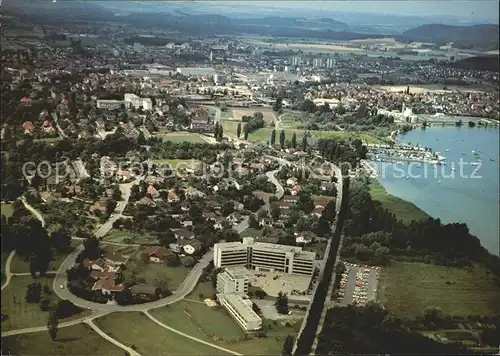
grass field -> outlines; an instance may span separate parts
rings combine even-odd
[[[414,317],[422,314],[426,307],[440,307],[445,314],[461,316],[472,315],[500,315],[500,283],[487,269],[477,266],[462,269],[428,264],[395,262],[390,266],[381,270],[378,294],[378,300],[393,313],[398,316]]]
[[[3,215],[7,217],[7,218],[13,215],[13,209],[12,204],[2,202],[0,206],[1,208],[1,215]]]
[[[11,336],[2,338],[2,342],[10,350],[12,355],[100,355],[121,356],[124,352],[122,349],[109,342],[100,336],[92,329],[88,326],[83,324],[58,329],[56,341],[52,341],[47,331],[44,331]]]
[[[362,141],[370,144],[373,143],[378,143],[381,141],[377,138],[366,134],[359,134],[354,132],[338,131],[308,131],[311,136],[316,139],[326,138],[339,139],[357,138]],[[248,139],[252,141],[266,142],[271,136],[272,128],[261,128],[249,134]],[[286,140],[290,140],[295,131],[297,138],[297,142],[301,142],[305,130],[291,129],[285,129],[285,136]]]
[[[382,206],[394,214],[404,222],[410,222],[413,220],[423,220],[431,217],[425,212],[412,203],[399,198],[389,194],[379,182],[379,181],[375,179],[370,179],[370,193],[373,199],[378,201],[382,203]]]
[[[183,266],[169,267],[162,263],[156,263],[150,262],[137,273],[137,278],[145,278],[145,283],[153,285],[157,284],[157,281],[167,281],[170,290],[175,291],[185,279],[191,270]],[[126,264],[127,269],[123,272],[125,280],[128,280],[130,270],[132,270],[135,263],[142,263],[142,261],[133,261]]]
[[[2,322],[2,330],[14,330],[28,327],[41,326],[46,325],[49,313],[48,311],[41,311],[38,303],[28,303],[24,300],[28,284],[39,281],[42,287],[46,284],[52,289],[53,278],[49,276],[37,278],[35,281],[31,276],[13,276],[10,283],[2,292],[2,296],[1,305],[2,313],[7,314],[8,320]],[[49,299],[54,303],[58,303],[59,299],[55,294],[45,295],[42,291],[42,297]],[[78,318],[85,314],[79,313],[71,318]],[[72,320],[69,317],[63,321]]]
[[[127,230],[111,229],[103,238],[103,242],[124,243],[125,239],[131,238],[131,243],[138,244],[149,244],[157,242],[157,237],[152,236],[146,233],[136,232]]]
[[[261,237],[261,233],[262,234],[260,229],[256,229],[252,228],[249,227],[240,233],[241,236],[246,237]]]
[[[193,143],[206,143],[206,141],[197,134],[196,133],[178,132],[172,132],[163,135],[163,141],[170,141],[174,143],[188,142]]]
[[[241,122],[241,132],[240,137],[244,136],[243,135],[243,129],[246,124],[239,121],[222,119],[221,118],[220,123],[222,125],[224,134],[234,137],[238,136],[237,135],[237,127]]]
[[[300,321],[288,327],[280,322],[273,322],[268,320],[264,320],[267,337],[258,339],[247,336],[239,326],[225,310],[221,307],[211,308],[202,303],[191,301],[183,301],[161,308],[156,309],[150,312],[154,317],[166,324],[178,330],[206,341],[216,343],[231,350],[247,355],[279,355],[285,338],[289,334],[295,335],[300,327]]]
[[[94,321],[105,333],[122,343],[136,350],[143,355],[225,355],[227,354],[219,350],[191,340],[168,330],[156,324],[143,314],[139,312],[122,312],[109,314]],[[170,326],[175,321],[169,320],[166,324]]]

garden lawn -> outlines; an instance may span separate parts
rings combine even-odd
[[[54,355],[91,355],[122,356],[125,351],[98,335],[95,331],[85,324],[80,324],[69,327],[60,328],[57,333],[56,341],[52,341],[47,331],[10,336],[2,338],[2,342],[13,355],[45,355],[49,356]]]
[[[372,199],[379,201],[385,209],[392,213],[398,218],[407,223],[413,220],[424,220],[430,217],[429,215],[414,204],[389,194],[377,179],[370,179],[370,192]]]
[[[175,267],[169,267],[162,263],[155,263],[151,262],[140,269],[140,272],[135,276],[138,278],[144,278],[146,284],[156,285],[158,281],[167,281],[168,287],[171,291],[175,291],[183,282],[186,278],[190,271],[190,269],[185,267],[182,265]],[[126,265],[127,269],[124,272],[125,282],[129,277],[129,271],[133,269],[132,264],[143,263],[140,261],[132,261]]]
[[[208,281],[204,282],[198,282],[198,283],[191,293],[186,298],[200,300],[200,294],[203,294],[203,298],[212,298],[212,297],[216,292],[215,288],[213,286],[211,281]]]
[[[262,231],[261,229],[257,229],[251,228],[249,227],[240,233],[241,236],[244,237],[261,237],[262,233]]]
[[[143,314],[139,312],[122,312],[118,313],[113,313],[94,320],[97,326],[110,336],[122,343],[136,350],[143,355],[225,355],[227,354],[215,348],[194,341],[170,331],[156,324]],[[164,324],[171,326],[169,321]]]
[[[498,279],[486,268],[475,265],[471,267],[463,268],[450,267],[419,263],[394,262],[391,266],[382,269],[380,274],[378,296],[379,301],[393,313],[398,316],[416,317],[423,314],[426,307],[440,307],[445,314],[454,316],[479,315],[489,316],[500,315],[500,285]]]
[[[1,215],[3,215],[7,218],[13,215],[13,209],[12,204],[8,203],[4,203],[2,202],[0,206],[1,208]]]
[[[127,230],[111,229],[103,238],[103,242],[124,243],[125,239],[131,239],[130,243],[137,244],[150,244],[157,243],[157,238],[147,233],[137,232]]]
[[[42,326],[46,325],[50,311],[41,311],[38,303],[26,303],[25,296],[27,289],[27,285],[34,282],[40,282],[42,288],[46,283],[52,291],[53,277],[49,276],[34,279],[30,276],[13,276],[8,286],[2,292],[2,296],[1,305],[2,313],[7,315],[9,318],[1,323],[3,331],[20,329],[29,327]],[[54,293],[47,295],[42,292],[42,298],[45,297],[51,300],[54,306],[60,299]],[[88,312],[86,311],[63,320],[66,321],[86,315]]]
[[[206,141],[197,134],[196,133],[178,132],[169,132],[171,133],[164,134],[163,137],[163,141],[170,141],[174,143],[188,142],[193,143],[207,143]]]

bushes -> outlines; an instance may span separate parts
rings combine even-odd
[[[81,309],[68,300],[62,300],[58,302],[56,309],[56,315],[59,319],[63,319],[79,313],[81,312]]]

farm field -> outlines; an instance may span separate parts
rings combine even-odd
[[[123,350],[103,338],[88,326],[83,324],[58,329],[56,341],[52,341],[47,331],[10,336],[2,338],[2,341],[4,350],[10,350],[10,354],[15,355],[45,355],[49,356],[54,355],[104,355],[114,356],[123,355]]]
[[[143,355],[226,355],[226,353],[206,345],[194,341],[161,327],[152,321],[145,315],[139,312],[122,312],[109,314],[95,320],[96,325],[100,328],[107,334],[122,343],[136,350]],[[171,325],[170,320],[166,325]]]
[[[444,314],[455,316],[480,315],[489,316],[500,315],[500,285],[491,272],[483,267],[475,265],[467,268],[458,268],[419,263],[394,262],[391,266],[382,269],[380,274],[378,296],[379,302],[397,316],[415,317],[421,315],[427,307],[440,307]]]
[[[206,142],[200,135],[195,133],[181,132],[169,132],[171,133],[164,134],[163,137],[163,141],[169,141],[175,143],[185,142],[196,143],[206,143]]]
[[[38,303],[27,303],[25,300],[26,291],[29,284],[35,282],[40,282],[41,286],[48,285],[52,291],[53,278],[49,276],[34,279],[30,276],[13,276],[9,284],[2,292],[2,298],[1,302],[2,312],[8,316],[8,320],[2,321],[2,329],[5,331],[37,326],[44,326],[47,322],[49,311],[41,311]],[[49,295],[42,292],[42,298],[48,298],[53,304],[58,303],[59,299],[53,292]],[[69,318],[63,320],[66,321],[86,315],[86,311]]]
[[[377,179],[370,179],[370,192],[372,199],[379,201],[382,205],[385,208],[402,220],[407,223],[413,220],[423,220],[429,218],[429,215],[414,204],[389,194],[379,182]]]
[[[241,138],[243,135],[243,129],[246,124],[247,123],[244,123],[239,120],[232,120],[222,119],[221,118],[220,123],[222,125],[224,134],[229,136],[236,137],[237,135],[237,130],[238,124],[241,124]]]
[[[8,203],[4,203],[2,202],[0,206],[1,208],[1,215],[3,215],[7,218],[11,216],[12,216],[13,212],[13,208],[12,204]]]

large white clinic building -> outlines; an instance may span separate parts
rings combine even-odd
[[[257,313],[253,310],[252,305],[253,305],[252,301],[244,296],[237,294],[221,294],[217,294],[217,298],[220,303],[230,314],[237,322],[241,326],[243,330],[248,331],[259,330],[262,326],[262,320]]]
[[[234,266],[232,267],[226,267],[223,272],[218,273],[217,276],[216,290],[218,294],[219,293],[227,294],[234,293],[246,294],[252,278],[253,274],[244,267],[240,266]]]
[[[280,272],[288,274],[312,275],[315,267],[315,252],[302,251],[302,247],[281,245],[268,243],[255,242],[253,238],[247,237],[240,242],[217,243],[214,247],[214,266],[218,268],[236,266],[243,266],[260,271]]]

